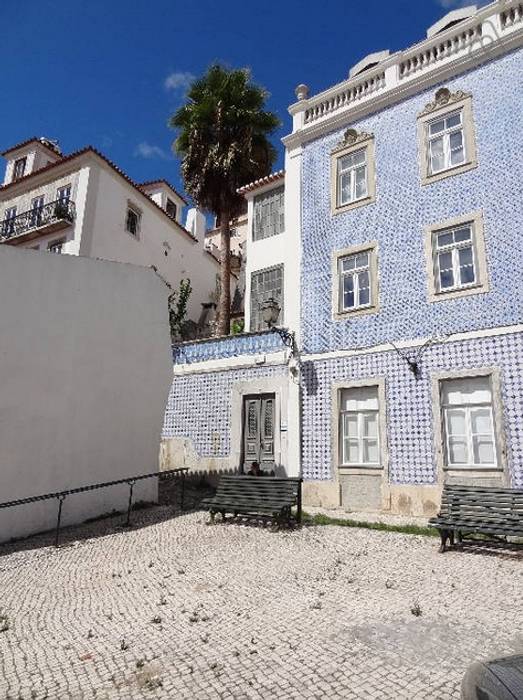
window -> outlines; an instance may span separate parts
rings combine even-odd
[[[434,101],[428,104],[419,116],[418,121],[422,184],[426,184],[467,170],[477,165],[472,110],[472,96],[460,91],[452,93],[446,88],[441,88],[436,94]]]
[[[141,214],[130,206],[127,210],[126,223],[126,230],[134,236],[138,236],[140,223]]]
[[[497,467],[497,462],[491,379],[490,375],[441,380],[440,386],[443,433],[444,465],[449,468],[458,468],[469,467],[474,468]]]
[[[48,243],[48,251],[54,253],[61,254],[62,252],[65,241],[66,240],[62,239]]]
[[[19,159],[15,160],[13,168],[13,181],[20,179],[24,176],[26,165],[26,161],[28,160],[24,157]]]
[[[465,148],[463,132],[463,116],[461,110],[428,123],[428,142],[429,174],[435,174],[461,164],[465,161]]]
[[[379,407],[378,386],[364,386],[340,390],[340,453],[339,460],[340,466],[363,466],[380,467]]]
[[[10,236],[14,234],[15,228],[15,221],[17,209],[16,207],[12,207],[5,210],[4,215],[4,219],[2,223],[2,236]]]
[[[166,212],[172,219],[176,220],[177,211],[177,207],[176,205],[172,200],[168,198],[166,204]]]
[[[278,235],[284,231],[284,187],[282,186],[259,195],[254,198],[253,203],[253,240],[255,241]]]
[[[57,201],[63,204],[67,204],[69,202],[71,195],[71,186],[72,185],[68,184],[57,189]]]
[[[479,212],[428,228],[427,237],[427,254],[429,262],[429,300],[434,301],[440,299],[488,291],[484,239],[481,213]]]
[[[260,305],[265,301],[272,297],[277,301],[281,308],[278,325],[282,324],[284,311],[283,306],[283,265],[276,266],[252,273],[251,278],[251,308],[250,331],[265,330],[266,328],[261,314]]]
[[[42,213],[44,205],[44,196],[38,196],[32,200],[31,204],[30,227],[37,227],[41,225],[42,221]]]
[[[343,141],[331,152],[331,209],[333,214],[375,201],[374,137],[370,134],[360,133],[353,129],[349,129],[345,134]]]
[[[343,318],[348,314],[361,314],[378,311],[377,256],[377,247],[376,243],[372,243],[335,252],[333,264],[333,301],[335,318]]]
[[[366,149],[362,149],[353,153],[340,157],[337,162],[338,177],[337,188],[338,207],[355,202],[367,196],[367,160]]]

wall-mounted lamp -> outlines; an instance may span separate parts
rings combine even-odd
[[[271,331],[277,333],[280,337],[285,346],[290,348],[293,358],[297,353],[297,349],[294,332],[286,330],[287,329],[276,326],[281,310],[281,308],[277,301],[272,297],[270,297],[260,304],[260,308],[263,321]]]

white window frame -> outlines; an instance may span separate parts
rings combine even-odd
[[[427,122],[426,126],[427,132],[427,151],[429,175],[436,175],[452,168],[459,167],[467,162],[467,154],[465,137],[463,119],[463,110],[459,109],[431,120]],[[459,131],[461,138],[463,153],[463,159],[458,163],[453,164],[452,159],[451,136]],[[434,170],[432,146],[435,140],[443,139],[443,167]],[[438,122],[447,120],[455,116],[459,116],[459,125],[451,127],[445,126],[443,130],[435,134],[431,134],[430,130],[432,125]]]
[[[13,181],[17,181],[21,179],[25,176],[25,172],[27,165],[27,156],[16,159],[13,164]],[[17,174],[17,168],[21,165],[21,170],[22,170],[21,174]]]
[[[340,397],[340,466],[345,466],[349,467],[354,466],[372,467],[376,468],[380,466],[379,454],[380,450],[379,419],[379,401],[378,388],[376,384],[376,392],[378,400],[378,408],[374,409],[360,410],[344,410],[341,406],[341,399],[345,391],[350,393],[351,389],[340,389]],[[353,415],[356,417],[357,429],[357,434],[356,439],[358,447],[358,459],[354,462],[350,462],[346,453],[346,439],[351,439],[345,434],[344,427],[344,417],[348,415]],[[377,444],[378,462],[365,461],[364,455],[365,441],[375,440]],[[364,434],[364,419],[369,416],[374,416],[376,420],[376,436],[369,437]]]
[[[57,201],[61,203],[67,203],[70,201],[71,197],[72,188],[71,184],[68,184],[57,188],[56,197]]]
[[[464,289],[477,285],[478,281],[477,260],[477,256],[475,251],[474,232],[473,221],[456,227],[440,230],[433,234],[433,256],[434,264],[435,286],[438,293],[442,293]],[[472,257],[472,265],[474,273],[474,279],[469,282],[462,282],[461,279],[459,252],[466,249],[470,249]],[[454,283],[449,286],[442,287],[441,280],[440,256],[447,254],[451,256],[451,266]],[[451,243],[439,246],[439,236],[447,234],[454,236],[456,231],[468,229],[470,234],[469,239],[457,242],[455,240]]]
[[[386,381],[384,376],[378,376],[352,381],[343,380],[332,383],[332,416],[331,420],[332,452],[333,463],[340,474],[347,473],[375,474],[380,471],[384,480],[388,479],[388,453],[386,417],[387,413],[386,406]],[[377,387],[378,407],[377,415],[378,419],[378,431],[377,429],[379,462],[375,464],[366,463],[343,464],[343,439],[342,422],[341,399],[343,391],[369,387]]]
[[[501,374],[498,367],[480,367],[482,368],[465,369],[434,373],[432,377],[432,397],[435,453],[440,482],[448,478],[465,476],[480,479],[491,476],[501,486],[510,484],[507,464],[502,400],[501,399]],[[441,395],[442,391],[442,382],[455,379],[477,378],[487,376],[490,380],[492,413],[494,432],[495,466],[485,465],[447,465],[447,435]]]
[[[418,140],[419,160],[422,185],[427,185],[445,178],[463,173],[478,166],[475,136],[475,130],[472,106],[472,95],[458,91],[454,93],[449,93],[445,102],[439,103],[437,98],[424,109],[418,116]],[[440,170],[433,172],[430,146],[431,142],[442,134],[430,136],[430,124],[450,117],[456,113],[460,113],[461,121],[462,141],[464,153],[464,161],[453,166],[450,162],[449,143],[450,139],[449,133],[457,129],[455,127],[451,128],[446,135],[444,152],[445,156],[445,167]]]
[[[31,222],[31,228],[38,228],[41,224],[41,213],[45,205],[45,195],[39,195],[31,200],[30,216]]]
[[[465,215],[434,224],[425,227],[425,251],[427,268],[428,294],[429,302],[435,302],[474,294],[485,293],[489,291],[488,273],[483,220],[483,211],[476,211]],[[469,245],[472,249],[472,257],[474,266],[475,278],[474,282],[462,284],[460,280],[458,250]],[[451,252],[453,269],[454,283],[452,287],[440,288],[439,252]],[[437,248],[438,235],[466,227],[470,227],[471,235],[470,242],[453,243],[444,248]]]
[[[58,239],[49,242],[47,247],[47,251],[56,254],[62,254],[63,252],[63,247],[65,244],[65,239]],[[59,247],[59,251],[55,249]]]
[[[337,161],[337,206],[341,207],[353,204],[360,200],[365,199],[368,195],[368,168],[367,157],[368,155],[366,147],[361,148],[343,156],[338,156]],[[354,156],[360,153],[364,154],[362,163],[353,164],[344,168],[342,164],[343,159],[350,156]],[[364,174],[364,180],[365,186],[363,194],[358,196],[356,192],[357,177],[356,177],[358,170],[363,170]],[[345,175],[349,175],[349,184],[350,194],[348,199],[344,202],[343,197],[342,179]]]
[[[332,296],[333,318],[339,320],[370,313],[377,313],[379,309],[378,259],[378,245],[376,240],[362,245],[355,246],[334,252],[332,258]],[[369,276],[369,303],[359,305],[359,298],[357,306],[345,308],[343,302],[343,278],[352,273],[356,277],[355,294],[355,301],[359,294],[358,281],[356,273],[368,268]],[[342,260],[364,253],[368,253],[368,267],[356,269],[346,273],[341,272]]]
[[[1,235],[5,236],[11,235],[14,231],[14,221],[17,215],[17,206],[7,208],[4,212],[4,217],[2,223],[1,231]]]
[[[140,237],[141,229],[141,221],[142,213],[140,209],[131,203],[128,203],[127,205],[124,226],[126,232],[134,238],[137,239]],[[136,232],[131,231],[128,226],[129,211],[136,215],[137,221],[136,228]]]
[[[354,131],[351,144],[342,143],[331,151],[331,214],[335,215],[374,202],[376,198],[375,146],[373,134],[359,134]],[[340,172],[340,162],[343,157],[357,153],[363,151],[365,155],[366,181],[366,194],[343,203],[340,198],[341,190],[340,184],[342,174],[347,171]],[[351,191],[355,192],[355,177],[351,179]],[[350,172],[354,172],[360,165],[346,169]]]

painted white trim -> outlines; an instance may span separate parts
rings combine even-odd
[[[356,348],[352,350],[340,350],[322,353],[306,354],[302,354],[302,360],[312,361],[319,360],[325,360],[364,355],[383,352],[389,352],[394,349],[389,342],[385,344]],[[455,333],[442,340],[441,344],[482,338],[495,337],[502,335],[521,333],[523,332],[523,324],[516,325],[483,329],[474,331]],[[419,347],[425,343],[429,338],[425,338],[400,341],[395,343],[396,347],[401,348],[414,348]]]
[[[346,108],[333,112],[331,116],[324,117],[300,128],[281,140],[287,148],[294,148],[328,133],[335,131],[368,115],[379,111],[439,83],[509,52],[523,44],[523,25],[508,29],[503,29],[498,36],[487,37],[484,32],[483,39],[492,38],[492,44],[487,42],[473,51],[467,51],[457,59],[444,62],[437,66],[412,78],[405,78],[400,82],[396,79],[391,81],[391,87],[377,94],[372,93],[370,98]],[[456,27],[438,36],[416,45],[404,53],[395,54],[388,60],[378,66],[381,71],[385,70],[387,77],[392,73],[397,73],[400,63],[409,57],[410,53],[419,53],[432,42],[440,43],[457,32]],[[341,83],[307,100],[301,101],[290,106],[289,111],[292,115],[302,112],[319,102],[335,97],[337,93],[343,91],[345,84]],[[486,26],[500,16],[493,13],[491,4],[485,14],[479,13],[471,19],[470,26],[479,23],[483,20]],[[460,32],[466,30],[470,23],[458,24]]]
[[[237,369],[250,368],[264,366],[286,365],[291,352],[286,350],[267,354],[247,355],[210,360],[177,365],[173,366],[173,373],[175,376],[226,371]]]

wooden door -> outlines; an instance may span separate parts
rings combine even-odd
[[[275,398],[274,394],[244,396],[243,417],[243,458],[242,462],[243,472],[246,473],[250,470],[252,462],[256,461],[260,464],[260,469],[268,473],[274,469],[274,448]]]

